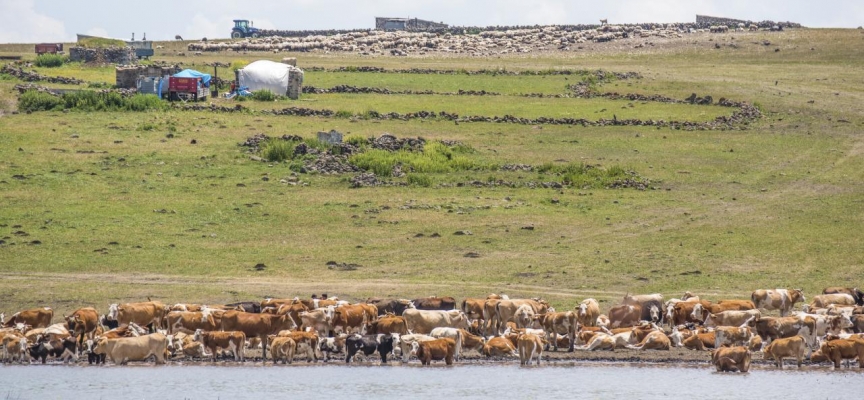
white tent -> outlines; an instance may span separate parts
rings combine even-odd
[[[249,91],[268,90],[278,95],[291,97],[296,99],[295,96],[299,94],[299,88],[302,84],[303,76],[303,71],[290,65],[266,60],[259,60],[248,65],[242,69],[238,70],[238,81],[240,87],[248,87]],[[293,85],[298,87],[294,90],[290,90]]]

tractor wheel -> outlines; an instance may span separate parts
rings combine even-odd
[[[231,36],[234,39],[238,39],[243,37],[243,36],[242,32],[236,31],[232,31]]]
[[[259,36],[259,35],[257,32],[252,34],[252,38],[258,38]]]

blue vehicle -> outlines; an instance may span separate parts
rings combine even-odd
[[[235,39],[251,37],[256,39],[260,34],[260,30],[252,26],[249,20],[232,20],[235,24],[234,28],[232,29],[231,38]]]

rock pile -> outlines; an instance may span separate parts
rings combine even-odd
[[[375,174],[370,172],[362,173],[355,176],[350,179],[350,184],[352,188],[369,187],[379,186],[383,184],[383,182],[379,180]]]
[[[372,148],[394,152],[402,150],[418,152],[422,152],[426,141],[422,138],[398,138],[392,135],[386,133],[375,139],[370,139],[369,143]]]
[[[44,82],[66,84],[79,85],[87,82],[85,81],[73,78],[56,76],[58,77],[41,75],[35,72],[25,70],[10,64],[7,64],[0,68],[0,73],[6,74],[27,82]]]
[[[70,61],[77,62],[103,64],[107,63],[112,64],[126,65],[137,64],[137,59],[134,48],[129,47],[117,47],[113,46],[104,48],[88,48],[78,46],[69,48],[69,53]]]

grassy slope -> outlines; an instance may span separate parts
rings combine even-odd
[[[593,128],[390,121],[382,122],[199,113],[48,113],[0,116],[0,238],[17,244],[0,246],[0,300],[5,311],[45,303],[62,310],[148,296],[173,301],[220,302],[266,296],[291,296],[323,291],[347,296],[448,294],[459,297],[501,291],[516,295],[544,295],[561,307],[587,296],[609,299],[625,292],[659,291],[674,297],[686,290],[718,296],[742,297],[758,287],[797,286],[811,294],[828,285],[860,285],[863,163],[861,53],[849,51],[864,35],[852,30],[810,30],[777,34],[740,35],[741,47],[715,50],[705,35],[692,47],[490,59],[335,57],[331,55],[300,54],[301,64],[326,66],[373,65],[395,68],[600,68],[644,73],[645,80],[606,86],[603,90],[663,94],[681,98],[694,93],[758,102],[767,114],[752,130],[728,132],[686,132],[629,127]],[[284,166],[252,162],[234,145],[253,133],[310,135],[329,128],[371,137],[387,131],[396,135],[460,140],[478,149],[478,157],[489,161],[538,164],[560,160],[627,166],[660,183],[655,191],[455,188],[446,189],[390,188],[347,189],[346,177],[300,175],[308,186],[277,183],[291,172]],[[424,90],[482,89],[509,93],[554,90],[539,78],[473,78],[438,77],[361,74],[310,73],[305,83],[319,87],[342,84]],[[325,108],[391,111],[400,106],[392,96],[304,96],[311,101],[278,105],[328,104]],[[459,97],[452,111],[475,108],[481,114],[511,106],[524,114],[552,103],[524,106],[518,98],[502,97],[490,108],[486,98]],[[110,72],[70,70],[63,74],[111,82]],[[326,269],[327,260],[362,264],[358,271],[340,272]],[[496,173],[509,180],[542,180],[535,173]],[[462,172],[446,179],[483,181],[488,174]],[[405,97],[425,109],[426,96]],[[266,272],[249,271],[258,262],[268,265]],[[453,236],[456,230],[472,230],[473,236]],[[480,252],[481,258],[463,258],[466,252]],[[172,126],[177,137],[165,139]],[[767,38],[774,45],[753,44]]]

